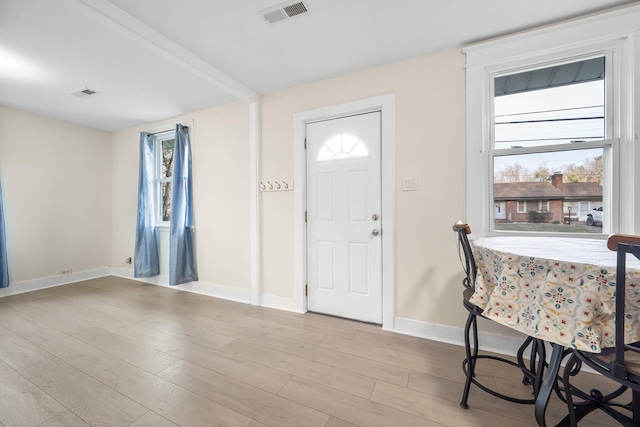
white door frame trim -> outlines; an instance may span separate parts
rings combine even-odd
[[[294,237],[295,275],[295,303],[296,311],[303,313],[307,311],[307,299],[305,295],[307,272],[306,239],[306,226],[304,220],[304,214],[306,210],[306,154],[304,143],[307,123],[361,113],[375,111],[381,111],[381,179],[382,201],[381,223],[383,236],[382,247],[382,290],[383,294],[382,307],[383,330],[394,330],[395,308],[395,147],[395,94],[389,94],[297,113],[293,115],[294,137]]]

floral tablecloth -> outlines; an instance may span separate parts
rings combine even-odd
[[[572,348],[594,352],[614,345],[616,260],[616,253],[607,249],[605,240],[547,237],[487,237],[471,241],[478,269],[476,289],[471,302],[484,309],[484,315],[492,320],[531,336]],[[640,341],[640,262],[630,255],[627,259],[627,266],[625,342]]]

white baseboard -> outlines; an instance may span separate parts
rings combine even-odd
[[[112,275],[131,279],[147,283],[184,291],[210,296],[227,300],[249,304],[250,302],[250,291],[201,281],[195,282],[190,282],[175,286],[169,286],[169,277],[166,275],[161,275],[149,278],[137,278],[133,277],[133,269],[129,268],[114,268],[112,270]]]
[[[398,333],[457,345],[464,346],[464,333],[463,328],[437,324],[405,318],[396,318],[394,324],[394,328],[390,331]],[[517,332],[511,331],[514,335],[512,336],[485,332],[478,330],[479,337],[480,349],[506,355],[515,356],[525,337]]]
[[[264,307],[272,308],[290,312],[303,313],[298,310],[297,311],[295,298],[287,298],[273,295],[265,294],[261,294],[260,301],[260,305]]]
[[[112,272],[113,275],[127,278],[174,289],[192,292],[232,301],[250,304],[250,290],[239,289],[200,281],[196,282],[191,282],[176,286],[170,286],[168,276],[164,275],[157,276],[150,278],[133,278],[133,269],[113,267]],[[260,299],[260,306],[293,312],[297,312],[295,305],[295,299],[266,294],[261,294]]]
[[[107,276],[111,274],[111,268],[101,268],[97,269],[77,272],[67,274],[36,279],[18,282],[11,282],[9,287],[0,289],[0,297],[3,297],[13,295],[59,286],[84,280],[87,280]]]

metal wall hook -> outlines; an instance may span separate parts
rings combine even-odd
[[[279,181],[275,180],[272,184],[271,181],[266,181],[266,183],[261,181],[259,185],[259,189],[261,192],[282,191],[292,191],[294,187],[293,183],[289,183],[285,181]]]

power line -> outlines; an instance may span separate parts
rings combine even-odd
[[[586,117],[568,118],[550,119],[528,120],[515,121],[501,122],[496,122],[495,125],[517,124],[536,123],[544,123],[559,122],[580,121],[589,120],[604,119],[604,116],[596,116],[594,117]]]
[[[560,109],[544,110],[537,111],[521,112],[512,113],[500,115],[496,115],[493,117],[501,117],[521,115],[531,114],[550,113],[581,110],[592,108],[604,108],[604,104],[600,105],[586,106]]]

